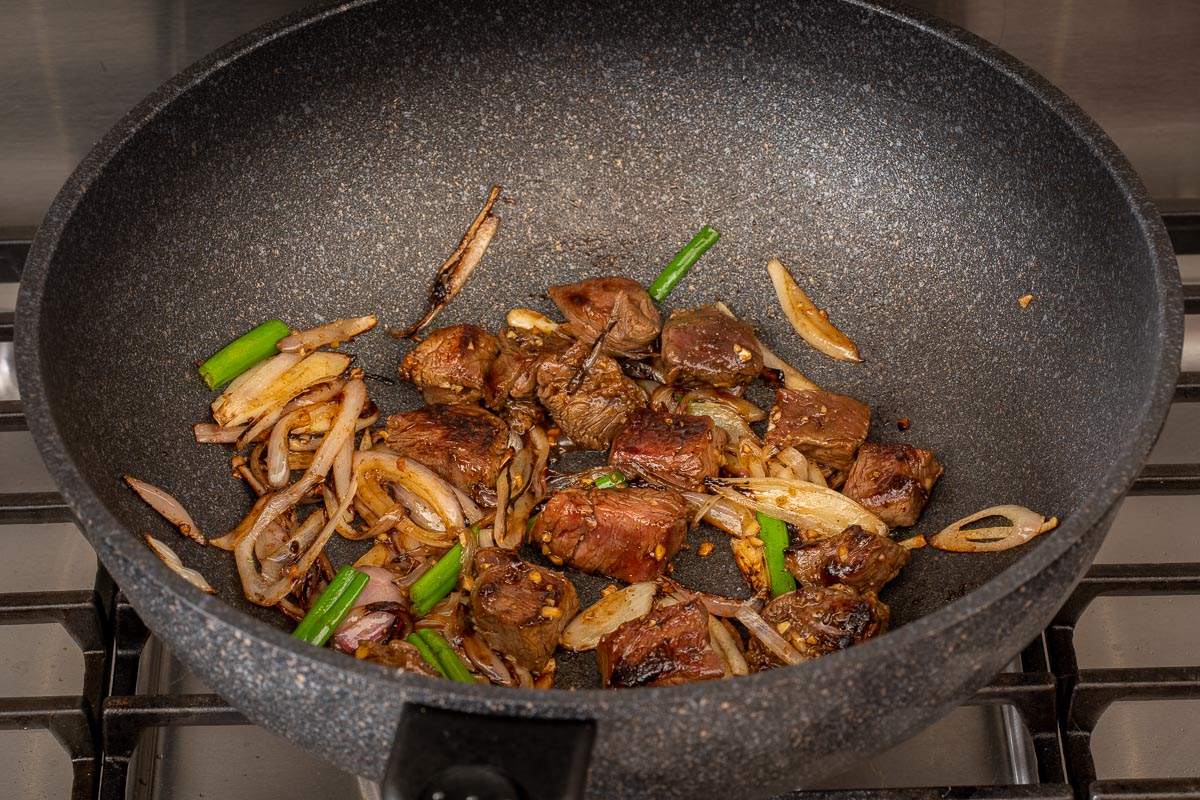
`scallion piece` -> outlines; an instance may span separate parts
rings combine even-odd
[[[435,657],[437,666],[444,676],[452,680],[467,683],[474,683],[475,681],[467,667],[448,642],[436,632],[430,629],[421,629],[413,632],[413,636],[422,640]]]
[[[294,637],[322,647],[349,613],[354,603],[369,581],[369,575],[347,566],[342,568],[313,605],[293,633]]]
[[[410,589],[409,596],[412,606],[419,616],[424,616],[443,598],[450,592],[457,583],[460,574],[463,545],[457,542],[447,553],[440,558],[432,568],[414,583]]]
[[[773,598],[795,590],[797,586],[795,579],[786,568],[783,551],[790,544],[786,523],[766,515],[761,512],[755,512],[760,528],[759,537],[763,540],[765,547],[765,559]]]
[[[218,351],[199,366],[199,373],[210,390],[214,389],[227,383],[254,365],[276,353],[276,342],[290,334],[289,328],[281,321],[274,319],[262,324],[236,339]]]
[[[613,470],[612,472],[602,475],[595,479],[594,484],[595,488],[604,489],[618,488],[627,486],[627,481],[624,475],[618,470]]]
[[[661,301],[666,298],[687,272],[696,262],[720,237],[719,232],[705,225],[675,256],[661,272],[648,288],[648,293],[654,300]]]
[[[404,640],[414,646],[419,652],[423,659],[441,675],[445,678],[445,674],[442,669],[434,652],[425,641],[423,637],[418,635],[421,631],[415,631]]]

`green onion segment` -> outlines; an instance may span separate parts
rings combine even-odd
[[[437,668],[445,677],[458,682],[471,683],[475,682],[467,667],[448,642],[439,634],[431,629],[421,629],[414,631],[408,640],[416,646],[424,658]],[[424,649],[414,640],[418,640],[425,645]],[[426,650],[434,657],[432,661]]]
[[[705,225],[675,256],[651,284],[648,288],[648,294],[656,301],[663,301],[694,264],[720,237],[719,232]]]
[[[764,541],[765,557],[771,590],[773,597],[796,590],[797,586],[795,579],[786,568],[783,551],[790,544],[786,524],[782,521],[766,515],[761,512],[755,512],[760,528],[759,537]]]
[[[618,469],[603,475],[595,479],[594,484],[595,488],[604,489],[618,488],[627,486],[627,481],[624,475]]]
[[[199,366],[199,373],[210,390],[214,390],[228,382],[259,362],[277,353],[276,342],[290,334],[289,328],[278,319],[272,319],[260,325],[226,345]]]
[[[332,634],[349,613],[354,603],[369,581],[369,576],[365,573],[355,570],[351,565],[342,568],[313,605],[294,631],[292,636],[318,646],[324,646]]]
[[[456,544],[436,562],[434,566],[413,584],[409,593],[411,603],[418,616],[424,616],[443,598],[450,592],[457,583],[460,573],[463,548],[461,542]]]

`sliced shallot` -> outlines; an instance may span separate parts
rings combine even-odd
[[[604,635],[610,633],[625,622],[642,617],[650,612],[657,588],[653,582],[634,583],[626,588],[603,597],[594,604],[577,615],[565,629],[560,639],[560,645],[569,650],[582,651],[594,649]]]
[[[285,337],[277,342],[276,347],[281,352],[299,352],[303,354],[309,353],[324,345],[336,345],[350,340],[354,337],[374,327],[377,323],[377,315],[371,314],[365,316],[346,318],[295,333]]]
[[[450,257],[446,260],[436,275],[430,291],[427,310],[419,321],[405,330],[391,332],[398,338],[409,338],[428,325],[433,319],[458,293],[474,271],[495,234],[500,220],[490,212],[500,192],[499,186],[493,187],[485,204]]]
[[[835,359],[848,362],[861,362],[862,360],[854,343],[828,319],[827,314],[816,307],[806,293],[802,290],[779,260],[773,258],[769,263],[767,269],[784,314],[800,336],[816,349]]]
[[[201,574],[194,569],[184,566],[178,555],[166,544],[148,535],[144,535],[145,540],[152,550],[163,562],[166,566],[193,586],[209,594],[217,594],[217,590],[213,588]]]
[[[803,531],[814,530],[826,537],[835,536],[854,524],[882,536],[888,535],[888,527],[883,521],[854,501],[839,492],[806,481],[769,478],[722,478],[708,481],[713,491],[746,508],[772,516],[798,527]]]
[[[261,375],[256,371],[252,379],[243,384],[236,382],[212,404],[213,418],[222,426],[233,426],[249,422],[277,407],[281,407],[302,392],[314,385],[337,377],[349,367],[351,358],[341,353],[317,352],[306,356],[295,353],[281,353],[261,363],[271,367]]]
[[[205,545],[208,542],[190,515],[177,500],[164,490],[158,487],[135,478],[126,474],[123,479],[142,499],[161,515],[177,527],[184,536],[201,545]]]
[[[955,552],[991,552],[1007,550],[1025,543],[1057,526],[1058,521],[1055,517],[1047,518],[1025,507],[1013,505],[999,505],[982,510],[957,521],[933,536],[928,537],[928,544],[937,549]],[[968,529],[964,526],[994,516],[1007,518],[1012,525]]]
[[[744,606],[738,613],[736,618],[767,650],[787,664],[797,664],[806,661],[804,657],[755,611],[750,606]]]
[[[709,639],[713,647],[725,662],[731,675],[747,675],[750,671],[744,657],[734,641],[732,636],[718,618],[710,616],[708,620]]]
[[[226,428],[214,423],[200,423],[193,426],[194,439],[198,443],[235,443],[245,430],[247,426],[238,426],[230,428]]]

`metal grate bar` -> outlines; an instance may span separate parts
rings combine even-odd
[[[63,627],[81,649],[84,665],[83,695],[92,706],[98,704],[106,673],[106,638],[103,620],[103,610],[99,599],[94,591],[63,591],[59,592],[20,593],[0,594],[0,625],[12,625],[56,623]]]
[[[1200,401],[1200,372],[1183,372],[1179,374],[1174,400],[1177,402],[1195,402]]]
[[[1166,227],[1174,249],[1177,255],[1192,254],[1200,253],[1200,211],[1181,211],[1179,212],[1162,212],[1163,221]]]
[[[1175,464],[1150,464],[1145,466],[1130,490],[1130,495],[1172,495],[1200,493],[1200,464]]]
[[[1166,779],[1129,779],[1096,781],[1092,783],[1088,800],[1157,800],[1200,800],[1200,777],[1182,777]]]
[[[73,776],[71,800],[92,800],[95,794],[97,781],[95,740],[92,734],[93,726],[88,704],[83,697],[34,697],[0,698],[0,730],[26,730],[32,728],[44,729],[51,733],[68,754],[72,763]]]
[[[27,430],[27,422],[20,401],[0,401],[0,432],[18,431]]]
[[[0,524],[33,524],[42,523],[73,522],[74,518],[60,495],[53,492],[42,492],[38,493],[12,493],[0,494]]]
[[[141,734],[147,728],[166,726],[210,726],[250,724],[242,714],[229,706],[219,696],[212,694],[194,694],[190,695],[139,695],[110,697],[104,702],[101,737],[103,760],[103,770],[99,790],[99,800],[124,800],[129,765]]]
[[[28,240],[22,239],[18,240],[6,240],[0,241],[0,282],[15,282],[19,281],[31,244]]]
[[[14,331],[15,325],[13,312],[0,312],[0,343],[7,342],[12,342],[14,338]]]
[[[1183,285],[1184,310],[1185,314],[1200,314],[1200,285]]]
[[[798,791],[779,796],[777,800],[1075,800],[1070,786],[1059,784],[1032,784],[1030,785],[966,786],[908,788],[829,790]]]

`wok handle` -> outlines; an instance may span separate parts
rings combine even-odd
[[[594,720],[528,718],[467,713],[413,703],[404,704],[383,783],[383,800],[464,800],[469,797],[486,800],[575,800],[582,797],[596,726]]]

